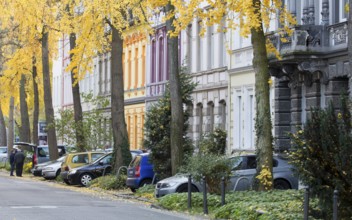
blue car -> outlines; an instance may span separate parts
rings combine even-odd
[[[126,185],[133,191],[131,192],[135,192],[138,188],[147,184],[152,184],[154,180],[154,176],[153,165],[150,163],[149,158],[149,153],[144,153],[136,156],[131,162],[128,168],[127,172],[127,176]]]

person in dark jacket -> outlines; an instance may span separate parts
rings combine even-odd
[[[15,155],[14,159],[16,168],[16,176],[21,177],[22,177],[23,168],[25,157],[25,156],[21,150],[18,150],[18,151]]]
[[[15,169],[15,161],[14,157],[15,159],[15,153],[16,155],[17,151],[16,149],[12,149],[10,156],[10,166],[11,164],[10,176],[14,176],[13,173]]]

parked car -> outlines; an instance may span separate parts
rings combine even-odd
[[[66,184],[70,184],[68,180],[68,174],[71,169],[83,166],[95,161],[96,160],[102,156],[105,155],[105,152],[79,152],[77,153],[73,153],[67,154],[67,155],[61,166],[61,174],[60,174],[63,180]]]
[[[136,157],[134,156],[144,153],[142,150],[130,150],[132,156],[132,160]],[[104,152],[108,153],[112,153],[113,152],[113,148],[108,148],[104,150],[106,151]]]
[[[27,155],[31,157],[33,167],[38,164],[50,161],[49,153],[49,149],[48,145],[40,145],[38,146],[30,143],[20,142],[15,142],[14,145],[15,146],[23,151],[25,151]],[[63,145],[57,145],[59,157],[60,157],[66,154],[66,147]]]
[[[92,163],[84,166],[71,169],[68,173],[67,179],[68,179],[69,184],[87,186],[91,180],[92,180],[98,177],[111,173],[112,169],[112,153],[109,153],[101,157]]]
[[[5,146],[1,146],[0,149],[0,163],[5,163],[7,159],[8,154],[7,149],[7,147]]]
[[[57,159],[58,160],[51,161],[46,165],[42,167],[42,176],[46,179],[55,179],[59,174],[60,176],[61,169],[61,165],[63,162],[66,156],[63,156]]]
[[[127,176],[126,185],[134,192],[140,187],[146,185],[144,184],[149,184],[153,183],[154,177],[154,175],[153,166],[149,160],[149,153],[144,153],[136,156],[131,162],[128,168],[127,172]]]
[[[234,191],[240,191],[247,190],[251,189],[253,179],[256,172],[256,155],[243,155],[238,157],[230,158],[234,160],[234,165],[230,179],[227,185],[227,190]],[[292,170],[292,166],[288,164],[286,160],[277,156],[274,156],[273,163],[273,167],[274,189],[298,189],[298,178],[294,176]],[[156,184],[155,193],[155,197],[160,197],[172,193],[187,192],[188,188],[188,179],[187,175],[183,174],[179,174],[174,176],[164,179],[160,181]],[[198,182],[192,180],[192,192],[202,192],[203,190],[202,185]]]

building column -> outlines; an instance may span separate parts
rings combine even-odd
[[[296,132],[297,130],[297,126],[301,126],[302,124],[302,86],[299,82],[294,88],[291,88],[291,132]]]
[[[310,0],[305,0],[304,3],[302,15],[302,21],[303,25],[305,25],[309,24],[308,11],[308,1]]]
[[[291,90],[288,86],[288,81],[275,80],[275,106],[276,106],[274,114],[275,114],[274,128],[275,150],[281,152],[289,148],[290,146],[290,140],[287,133],[291,131],[290,123],[291,119]]]
[[[314,25],[315,23],[315,11],[314,0],[309,0],[308,15],[308,24]]]
[[[329,25],[329,0],[323,0],[322,3],[322,10],[321,14],[322,16],[322,20],[321,24],[324,25]]]

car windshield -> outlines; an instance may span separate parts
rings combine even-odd
[[[49,153],[48,147],[38,147],[38,156],[41,157],[46,157],[50,154]]]

